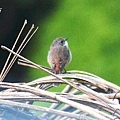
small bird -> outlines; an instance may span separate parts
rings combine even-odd
[[[71,61],[72,57],[71,51],[70,50],[68,46],[67,38],[56,38],[53,42],[51,46],[50,45],[50,49],[48,53],[47,60],[52,69],[55,74],[61,74],[66,65]]]

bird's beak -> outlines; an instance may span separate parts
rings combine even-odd
[[[69,39],[67,38],[63,39],[66,41]]]

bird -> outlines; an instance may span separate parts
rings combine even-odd
[[[58,74],[62,74],[63,69],[65,69],[65,66],[68,65],[68,64],[71,60],[72,59],[72,55],[70,50],[68,46],[67,38],[63,38],[59,37],[60,38],[56,38],[55,41],[54,39],[50,47],[50,50],[48,52],[47,60],[50,66],[53,71],[53,73]]]

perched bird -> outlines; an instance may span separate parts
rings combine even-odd
[[[55,74],[61,74],[63,69],[64,69],[67,64],[71,61],[72,57],[71,52],[68,46],[68,43],[66,38],[56,38],[53,42],[51,46],[50,45],[50,49],[48,53],[47,60],[52,69]]]

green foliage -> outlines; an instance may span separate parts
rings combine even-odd
[[[34,61],[38,63],[43,65],[48,66],[47,60],[46,59],[47,53],[52,42],[56,37],[67,37],[68,39],[70,50],[71,48],[73,58],[71,63],[68,65],[67,70],[72,70],[76,69],[85,71],[96,74],[97,75],[120,85],[119,81],[120,63],[119,65],[120,57],[120,6],[120,1],[118,0],[111,1],[107,0],[72,0],[60,0],[59,5],[43,22],[39,24],[40,29],[37,35],[37,43],[33,46],[35,46],[32,54],[34,53],[33,57]],[[31,77],[35,76],[34,78],[40,77],[45,75],[44,72],[39,71],[31,69]]]

